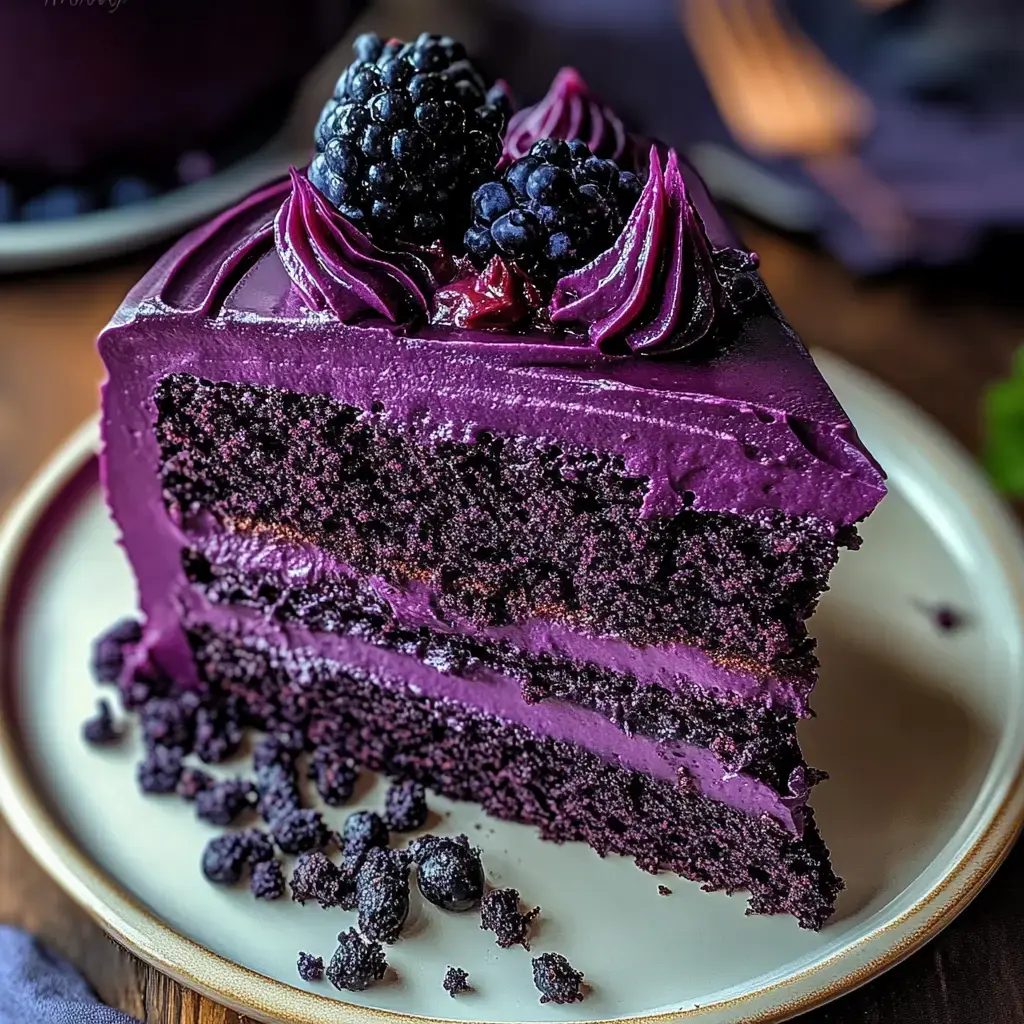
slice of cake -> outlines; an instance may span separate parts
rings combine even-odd
[[[748,889],[752,912],[793,914],[804,927],[821,927],[841,887],[806,800],[822,773],[805,765],[796,736],[818,669],[806,624],[839,553],[884,494],[883,477],[841,409],[697,179],[673,152],[639,142],[567,70],[540,107],[514,116],[514,136],[503,137],[510,103],[501,83],[490,90],[454,40],[423,35],[414,45],[362,36],[318,127],[315,161],[180,241],[135,288],[99,341],[109,375],[103,394],[103,481],[138,583],[146,630],[124,673],[125,688],[139,673],[241,708],[250,724],[299,726],[310,749],[329,744],[361,764],[482,805],[490,814],[538,826],[543,837],[631,855],[643,869],[675,871],[712,889]]]

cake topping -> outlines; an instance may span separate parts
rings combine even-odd
[[[327,201],[304,174],[291,168],[292,190],[280,207],[274,222],[274,234],[278,254],[287,273],[307,304],[314,310],[330,310],[344,323],[361,316],[377,314],[392,322],[403,320],[416,311],[427,311],[430,297],[437,284],[435,261],[430,253],[388,252],[381,249],[349,219]]]
[[[492,328],[507,327],[513,325],[544,304],[539,291],[519,268],[506,262],[496,254],[482,271],[459,279],[439,289],[435,296],[431,323],[459,327]]]
[[[243,833],[229,833],[214,838],[208,842],[203,851],[201,865],[204,876],[210,881],[217,884],[231,885],[239,881],[248,863],[249,850],[247,842]]]
[[[388,966],[382,946],[376,941],[366,941],[353,927],[337,936],[339,944],[326,970],[327,979],[337,988],[358,991],[363,990],[384,977]]]
[[[702,223],[690,202],[675,151],[670,151],[664,171],[658,150],[651,146],[649,179],[623,230],[613,245],[586,266],[558,281],[552,301],[552,321],[586,323],[592,344],[604,347],[609,343],[635,352],[676,350],[696,343],[710,332],[715,315],[716,281],[709,246]]]
[[[185,751],[180,747],[168,747],[157,745],[149,749],[144,759],[139,764],[137,770],[137,778],[140,789],[147,793],[171,793],[175,790],[183,769],[182,761]]]
[[[618,116],[594,96],[579,73],[574,68],[566,67],[561,69],[554,79],[546,96],[536,105],[526,108],[511,116],[504,139],[503,160],[515,160],[525,155],[537,140],[545,138],[581,139],[595,155],[611,158],[621,163],[627,160],[633,147],[631,140]]]
[[[472,261],[481,268],[497,254],[537,281],[553,282],[590,261],[615,241],[642,189],[635,173],[620,170],[614,162],[595,156],[579,139],[568,143],[553,137],[535,140],[528,153],[507,166],[501,179],[485,182],[473,193],[473,225],[465,232],[464,243]]]
[[[465,47],[450,37],[423,33],[413,44],[371,35],[361,35],[354,46],[356,59],[339,78],[333,97],[325,105],[315,132],[317,152],[308,173],[315,187],[348,219],[377,240],[427,245],[439,240],[458,240],[467,225],[468,198],[477,184],[489,177],[500,156],[508,106],[498,93],[489,95],[484,77],[466,56]]]

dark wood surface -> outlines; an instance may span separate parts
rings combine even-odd
[[[858,282],[823,254],[750,223],[743,225],[748,242],[762,254],[764,274],[783,310],[810,345],[832,350],[897,388],[944,424],[965,446],[976,451],[980,445],[979,397],[986,383],[1006,373],[1014,347],[1024,342],[1024,312],[1004,299],[1015,287],[999,260],[971,271],[868,283]],[[104,267],[0,281],[0,509],[63,438],[96,408],[101,369],[93,350],[93,338],[150,259],[137,257]],[[1024,1024],[1024,847],[1020,848],[965,913],[923,951],[866,987],[802,1019],[816,1024]],[[152,1024],[235,1024],[240,1017],[181,988],[118,948],[46,877],[0,821],[0,919],[29,929],[77,963],[105,1000]]]

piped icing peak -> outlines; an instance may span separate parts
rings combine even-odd
[[[511,116],[505,135],[502,161],[507,163],[526,155],[534,143],[543,138],[556,138],[566,140],[582,139],[597,156],[613,159],[627,169],[623,162],[632,152],[632,141],[619,117],[593,94],[578,71],[570,67],[564,67],[556,75],[545,97],[536,105],[522,109]]]
[[[343,322],[376,313],[394,323],[428,310],[438,282],[433,269],[416,254],[384,251],[327,201],[302,172],[291,168],[291,192],[284,200],[274,221],[274,237],[279,258],[290,279],[309,307],[315,310],[329,310]]]
[[[664,169],[657,147],[651,146],[649,180],[615,244],[583,268],[558,280],[551,303],[552,322],[586,324],[591,344],[604,348],[611,345],[634,352],[669,351],[690,346],[710,333],[715,317],[717,283],[708,240],[700,219],[690,201],[675,150],[669,151]]]

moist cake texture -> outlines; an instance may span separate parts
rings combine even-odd
[[[672,153],[630,141],[621,234],[610,251],[565,272],[565,251],[549,243],[547,263],[515,261],[478,191],[465,245],[477,262],[382,240],[326,198],[336,187],[322,163],[267,188],[178,243],[135,288],[99,341],[109,376],[103,395],[103,482],[137,580],[146,627],[121,676],[160,671],[180,689],[202,689],[242,707],[254,726],[298,726],[311,749],[326,743],[362,764],[537,827],[543,837],[633,856],[642,869],[675,871],[712,889],[748,890],[751,912],[793,914],[804,927],[821,927],[840,888],[806,799],[824,773],[805,764],[795,732],[816,681],[817,663],[806,625],[838,556],[884,493],[883,477],[693,172]],[[510,183],[526,161],[570,160],[569,149],[523,136],[530,125],[557,119],[517,116],[514,152],[501,157]],[[545,103],[564,103],[560,88],[586,89],[577,76],[564,74]],[[590,121],[614,116],[594,100]],[[512,186],[483,184],[488,197]]]

